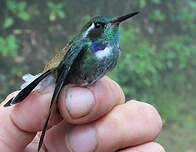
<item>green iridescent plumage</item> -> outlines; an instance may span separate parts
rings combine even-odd
[[[54,103],[57,102],[58,97],[61,90],[64,85],[71,83],[82,85],[88,85],[94,83],[103,76],[109,71],[113,69],[117,63],[120,51],[119,44],[119,36],[118,29],[121,22],[139,13],[137,12],[116,18],[112,17],[102,16],[95,17],[88,22],[82,29],[81,32],[72,39],[61,52],[56,55],[44,68],[44,72],[40,74],[31,81],[27,83],[26,87],[21,90],[17,96],[9,100],[4,106],[10,106],[22,102],[29,94],[32,90],[36,88],[39,84],[43,84],[48,77],[52,74],[55,74],[56,84],[55,89],[52,98],[50,106],[49,113],[44,126],[40,140],[38,150],[39,151],[42,145],[48,123]]]

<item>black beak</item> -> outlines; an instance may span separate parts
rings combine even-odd
[[[126,20],[138,14],[140,12],[133,12],[135,13],[131,13],[117,18],[110,22],[113,24],[117,24],[117,25],[121,23],[121,22]]]

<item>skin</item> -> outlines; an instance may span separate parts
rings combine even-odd
[[[94,84],[87,87],[81,87],[72,85],[66,86],[62,90],[58,100],[58,106],[60,114],[56,112],[55,107],[51,119],[49,122],[49,127],[41,151],[46,152],[112,152],[116,151],[123,152],[165,152],[161,145],[155,142],[154,141],[161,131],[162,123],[160,116],[154,107],[148,104],[141,102],[132,100],[125,103],[125,98],[123,92],[117,83],[107,77],[103,77]],[[2,107],[11,97],[15,96],[18,92],[11,93],[0,106],[0,118],[1,122],[0,127],[0,151],[13,152],[36,152],[41,131],[48,113],[49,104],[54,87],[50,86],[41,91],[32,92],[25,100],[25,101],[17,105],[6,108]]]

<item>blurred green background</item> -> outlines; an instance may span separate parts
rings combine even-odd
[[[156,107],[162,116],[164,124],[163,131],[157,141],[163,145],[167,152],[196,152],[196,94],[195,96],[196,81],[196,0],[190,0],[115,0],[111,1],[101,0],[94,1],[90,0],[70,1],[72,0],[47,0],[43,1],[37,0],[30,1],[16,0],[0,0],[0,85],[0,99],[1,101],[11,92],[18,89],[23,82],[21,76],[26,73],[30,73],[35,74],[41,72],[44,66],[50,58],[64,46],[80,29],[85,22],[92,16],[103,15],[118,16],[139,10],[141,14],[127,21],[121,25],[120,31],[121,58],[117,67],[109,76],[120,84],[126,95],[127,100],[131,99],[135,99],[150,103]]]

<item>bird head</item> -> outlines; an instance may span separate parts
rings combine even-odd
[[[92,40],[93,41],[98,40],[102,39],[100,40],[112,41],[119,40],[119,34],[118,30],[119,28],[119,24],[128,19],[138,14],[140,12],[135,12],[122,16],[118,17],[102,16],[97,16],[93,18],[88,22],[87,22],[83,28],[82,27],[81,33],[84,38],[86,37]]]

